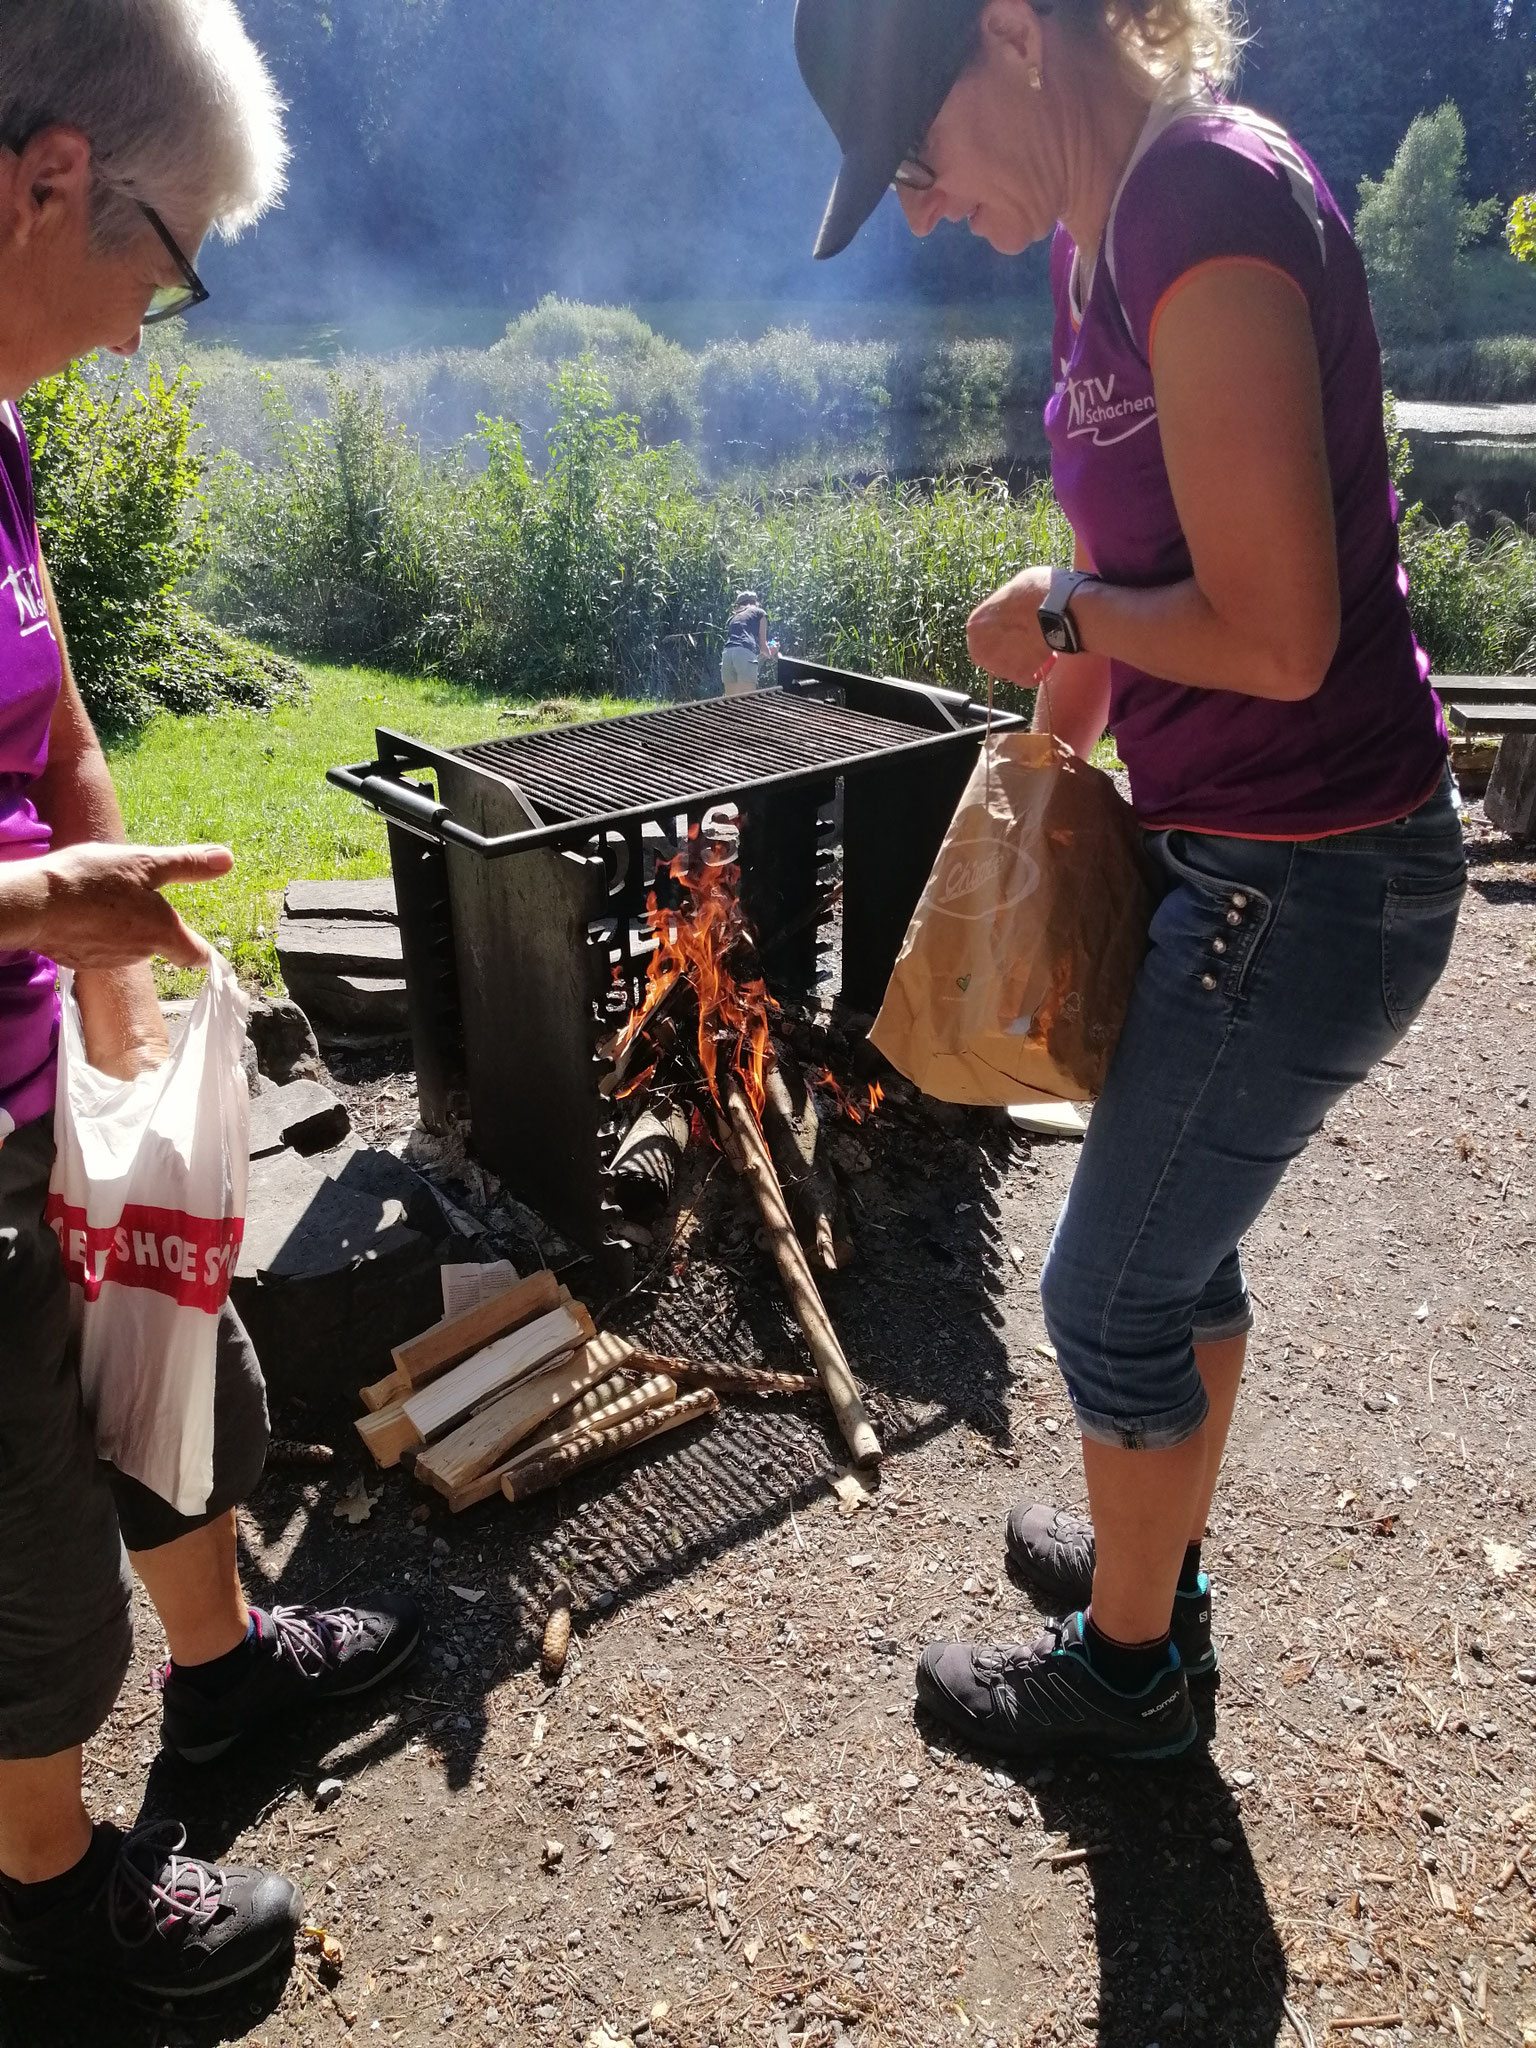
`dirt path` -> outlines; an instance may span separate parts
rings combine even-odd
[[[1075,1158],[1068,1146],[1025,1147],[983,1119],[893,1111],[852,1179],[861,1262],[828,1296],[893,1447],[874,1504],[850,1510],[825,1484],[837,1461],[814,1404],[731,1412],[709,1434],[671,1441],[617,1489],[575,1485],[534,1508],[412,1519],[420,1498],[397,1473],[358,1528],[332,1513],[357,1468],[350,1449],[322,1485],[271,1474],[244,1519],[252,1590],[291,1600],[405,1577],[429,1604],[434,1647],[399,1692],[199,1774],[157,1760],[150,1621],[122,1705],[89,1756],[98,1812],[174,1811],[201,1848],[289,1868],[347,1953],[335,1991],[320,1987],[317,1958],[213,2021],[108,2015],[63,1991],[4,1996],[0,2044],[376,2042],[726,2044],[1098,2042],[1110,2048],[1324,2042],[1363,2017],[1367,2041],[1536,2042],[1536,1260],[1536,869],[1482,832],[1454,966],[1397,1060],[1378,1069],[1294,1170],[1249,1247],[1261,1323],[1209,1546],[1224,1675],[1193,1759],[1154,1771],[1074,1765],[1015,1774],[954,1751],[912,1715],[911,1666],[930,1636],[1032,1634],[1033,1610],[1000,1570],[1001,1517],[1018,1496],[1081,1497],[1070,1413],[1042,1343],[1034,1274]],[[776,1362],[791,1348],[743,1211],[734,1232],[628,1305],[636,1327]],[[564,1683],[549,1695],[529,1665],[549,1582],[563,1571],[587,1608]],[[347,1788],[325,1812],[310,1796],[328,1774]]]

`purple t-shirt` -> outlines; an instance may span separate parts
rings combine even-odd
[[[30,463],[24,431],[14,405],[0,401],[0,861],[35,857],[48,852],[51,831],[38,817],[28,794],[46,767],[49,730],[62,679],[61,657],[43,595]],[[58,1021],[55,966],[37,953],[0,950],[0,1143],[11,1130],[49,1112],[54,1102]]]
[[[1152,329],[1172,287],[1202,265],[1234,260],[1262,262],[1295,281],[1306,298],[1320,363],[1325,435],[1334,499],[1342,609],[1340,644],[1322,687],[1312,699],[1293,704],[1172,684],[1124,662],[1112,662],[1111,726],[1143,824],[1258,838],[1304,838],[1365,827],[1404,815],[1428,798],[1443,772],[1448,742],[1427,665],[1412,636],[1383,425],[1380,353],[1362,264],[1347,225],[1318,172],[1283,132],[1242,108],[1176,88],[1159,97],[1114,206],[1085,308],[1076,304],[1075,245],[1060,229],[1051,256],[1059,382],[1045,412],[1056,494],[1100,575],[1119,586],[1160,587],[1190,578],[1193,568],[1165,469],[1150,362]]]

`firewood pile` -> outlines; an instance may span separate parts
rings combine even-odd
[[[666,1432],[701,1421],[718,1411],[720,1393],[804,1393],[816,1384],[807,1376],[768,1372],[726,1363],[696,1363],[649,1353],[622,1338],[597,1331],[587,1310],[547,1269],[513,1283],[392,1350],[395,1372],[362,1392],[367,1414],[355,1427],[377,1465],[388,1469],[410,1459],[416,1480],[440,1494],[455,1513],[498,1494],[517,1504],[589,1466],[604,1463]]]
[[[837,1185],[820,1155],[817,1095],[772,1030],[778,1011],[757,966],[753,941],[740,910],[734,825],[717,818],[703,834],[697,828],[666,872],[677,899],[663,906],[653,891],[647,916],[656,942],[640,999],[603,1048],[609,1068],[602,1087],[631,1120],[614,1156],[613,1181],[621,1206],[640,1235],[672,1205],[690,1142],[712,1143],[751,1192],[761,1220],[760,1243],[771,1256],[815,1367],[816,1377],[658,1355],[596,1327],[590,1314],[548,1270],[511,1283],[393,1350],[395,1372],[362,1394],[369,1413],[356,1428],[380,1467],[412,1460],[416,1477],[460,1511],[498,1493],[515,1503],[668,1431],[701,1421],[718,1411],[720,1393],[792,1393],[822,1387],[856,1464],[875,1465],[882,1449],[817,1284],[815,1270],[837,1271],[851,1250]],[[818,1079],[841,1096],[829,1073]]]

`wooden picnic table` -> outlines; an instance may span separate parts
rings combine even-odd
[[[1444,675],[1432,678],[1452,730],[1465,736],[1498,735],[1501,741],[1484,800],[1484,810],[1491,824],[1520,840],[1536,835],[1536,677]]]

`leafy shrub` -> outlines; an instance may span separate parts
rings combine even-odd
[[[157,709],[203,709],[224,701],[261,705],[297,681],[295,673],[258,650],[241,648],[191,613],[177,588],[196,567],[208,545],[199,491],[200,463],[188,451],[191,390],[182,374],[168,383],[153,364],[136,384],[121,370],[109,374],[78,365],[37,384],[23,402],[34,458],[40,530],[82,696],[96,724],[108,729],[136,725]]]
[[[219,539],[218,555],[199,593],[213,611],[243,631],[316,653],[400,661],[412,658],[437,617],[441,592],[440,542],[458,512],[455,497],[439,488],[413,437],[387,417],[377,386],[365,384],[359,391],[332,377],[328,418],[299,421],[275,384],[266,395],[276,460],[262,469],[229,455],[214,477],[210,497]]]
[[[1432,114],[1418,115],[1410,126],[1382,180],[1362,179],[1354,231],[1370,277],[1374,307],[1383,332],[1393,340],[1434,340],[1445,332],[1453,307],[1462,251],[1489,231],[1497,212],[1493,202],[1469,206],[1465,196],[1465,128],[1456,106],[1448,101]]]

